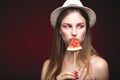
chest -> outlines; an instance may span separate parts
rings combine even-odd
[[[93,68],[92,70],[92,65],[90,62],[88,66],[83,65],[85,64],[81,65],[77,65],[73,63],[75,62],[71,61],[70,61],[65,63],[64,63],[62,67],[61,73],[70,72],[74,73],[76,70],[78,73],[79,79],[77,80],[95,80],[95,78],[93,74],[93,70],[92,72]]]

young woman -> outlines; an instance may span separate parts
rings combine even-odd
[[[70,4],[69,0],[68,3],[64,2],[66,3],[61,7],[55,10],[51,15],[51,23],[55,30],[52,49],[51,55],[50,59],[46,60],[44,63],[41,75],[41,80],[108,80],[109,78],[109,74],[108,63],[103,58],[99,56],[93,47],[91,43],[90,34],[90,28],[94,25],[96,18],[95,13],[90,9],[88,10],[89,12],[87,12],[84,6],[80,7],[82,6],[78,2],[74,4],[78,4],[81,6],[74,6],[72,1],[72,5],[68,5],[69,4]],[[82,47],[82,49],[81,50],[73,51],[68,51],[66,50],[69,44],[71,38],[76,38],[78,39],[80,44]],[[67,7],[63,7],[65,6],[67,4]],[[59,10],[59,15],[57,11]],[[57,12],[57,17],[55,14]],[[90,11],[92,13],[89,13]],[[55,18],[56,16],[56,20]]]

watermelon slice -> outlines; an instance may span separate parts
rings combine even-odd
[[[76,38],[72,38],[71,37],[70,42],[67,49],[69,51],[74,51],[82,49],[81,45],[80,44],[78,39]]]

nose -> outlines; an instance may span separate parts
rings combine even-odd
[[[75,28],[72,29],[72,34],[71,32],[72,36],[76,36],[77,34],[77,32]]]

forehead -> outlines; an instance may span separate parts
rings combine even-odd
[[[78,23],[82,22],[85,22],[85,18],[81,15],[82,14],[76,11],[72,11],[74,12],[71,12],[64,17],[62,21],[62,23],[73,23],[80,22]]]

